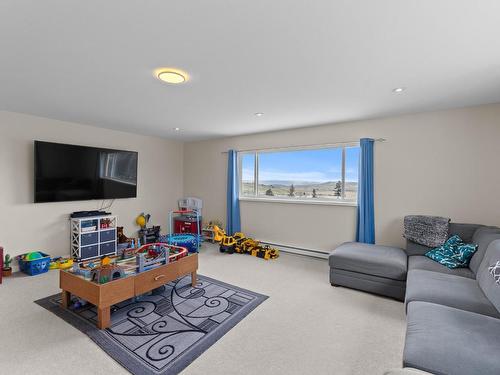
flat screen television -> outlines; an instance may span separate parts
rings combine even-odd
[[[86,200],[100,199],[133,198],[137,196],[137,170],[138,156],[137,152],[55,143],[40,141],[35,141],[34,145],[35,203]]]

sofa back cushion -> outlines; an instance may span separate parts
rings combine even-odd
[[[478,224],[456,223],[450,223],[450,230],[449,237],[454,235],[458,235],[465,243],[469,243],[473,242],[472,240],[475,233],[479,228],[483,228],[485,226]]]
[[[500,239],[500,228],[496,227],[487,227],[485,226],[477,229],[472,237],[471,242],[478,245],[478,249],[473,256],[469,264],[469,268],[477,275],[480,266],[483,260],[486,250],[490,244],[492,242],[497,239]]]
[[[488,299],[500,313],[500,285],[498,282],[497,272],[498,270],[496,266],[500,260],[500,239],[491,242],[486,251],[477,275],[477,279],[480,287]]]
[[[473,239],[473,235],[477,229],[484,226],[478,224],[456,223],[449,223],[449,231],[448,238],[454,235],[458,235],[465,243],[474,243]],[[415,255],[423,255],[427,253],[432,248],[415,243],[411,241],[407,240],[406,247],[406,251],[408,256]]]

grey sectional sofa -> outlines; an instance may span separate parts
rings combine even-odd
[[[469,224],[450,223],[450,236],[457,233],[464,241],[478,244],[478,249],[472,259],[468,268],[450,269],[424,256],[429,248],[407,241],[406,250],[354,243],[343,244],[330,254],[330,280],[333,285],[341,285],[401,299],[404,295],[408,323],[403,360],[403,365],[437,374],[469,375],[474,374],[500,374],[500,285],[496,283],[488,268],[500,260],[500,228]],[[404,284],[403,273],[406,280],[406,291],[394,289],[394,286]],[[401,268],[401,255],[407,260],[405,270]],[[382,272],[384,267],[390,269],[386,273]]]

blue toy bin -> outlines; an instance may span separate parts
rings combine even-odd
[[[51,257],[49,255],[42,252],[38,252],[44,257],[34,260],[30,261],[26,261],[21,258],[27,254],[24,254],[17,256],[18,263],[21,271],[31,276],[33,276],[48,272],[50,264]]]

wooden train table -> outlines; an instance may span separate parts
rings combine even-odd
[[[110,309],[113,305],[134,297],[141,295],[186,275],[191,275],[193,287],[197,282],[198,254],[194,253],[181,258],[145,271],[137,273],[132,273],[118,279],[101,284],[76,274],[70,270],[60,270],[60,287],[62,290],[62,300],[61,304],[63,308],[68,308],[71,300],[71,296],[74,295],[96,306],[98,316],[97,323],[98,328],[103,329],[109,327],[110,323]]]

